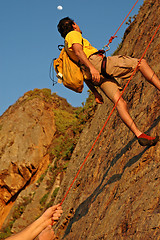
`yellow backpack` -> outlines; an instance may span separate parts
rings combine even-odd
[[[61,51],[61,52],[58,59],[55,59],[53,64],[54,66],[54,68],[57,74],[58,79],[60,79],[64,85],[66,87],[78,93],[81,93],[83,89],[83,84],[84,78],[83,73],[81,69],[81,67],[79,63],[77,63],[71,59],[65,49],[64,47]]]

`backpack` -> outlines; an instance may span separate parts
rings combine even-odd
[[[83,85],[84,79],[83,73],[81,67],[81,65],[70,58],[70,57],[65,49],[66,48],[62,48],[61,52],[58,58],[56,59],[54,59],[53,65],[55,70],[57,74],[58,79],[62,82],[64,86],[78,93],[81,93],[83,89]]]

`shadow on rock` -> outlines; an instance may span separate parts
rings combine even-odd
[[[125,169],[130,167],[135,163],[140,160],[143,155],[149,148],[150,147],[147,147],[142,151],[138,154],[130,159],[125,165],[121,174],[116,174],[111,177],[103,186],[104,181],[105,183],[105,178],[106,178],[109,171],[117,162],[122,156],[125,153],[129,150],[130,150],[131,146],[136,140],[136,138],[133,138],[113,159],[109,167],[105,173],[103,177],[101,182],[91,195],[84,201],[79,205],[75,212],[74,216],[71,218],[66,230],[63,238],[64,238],[70,233],[72,226],[74,222],[78,221],[87,214],[91,205],[103,191],[106,187],[108,185],[118,181],[121,179],[125,171]],[[152,123],[151,127],[145,132],[148,133],[158,124],[160,120],[160,115],[158,118],[154,120],[153,125]]]

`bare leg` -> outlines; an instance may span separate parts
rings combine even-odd
[[[140,64],[139,69],[148,82],[149,82],[153,85],[159,90],[160,90],[160,81],[152,69],[150,68],[145,59],[142,59],[141,63]]]
[[[123,121],[136,136],[137,137],[141,135],[142,133],[137,127],[135,124],[128,111],[127,105],[123,98],[121,96],[120,100],[119,98],[120,97],[120,93],[119,90],[118,90],[115,95],[113,99],[113,102],[116,103],[118,99],[119,99],[119,101],[117,107],[118,112],[120,116]]]
[[[110,100],[111,98],[114,104],[117,103],[117,109],[122,120],[126,125],[135,135],[138,139],[139,144],[143,146],[154,146],[158,142],[159,138],[158,136],[154,137],[151,137],[141,132],[136,125],[130,115],[128,111],[127,105],[125,101],[122,97],[119,99],[120,96],[121,95],[119,90],[118,89],[114,95],[110,95]],[[107,92],[108,86],[106,83],[103,83],[100,87],[104,93],[108,96],[107,93],[109,94],[108,90]],[[118,103],[117,102],[118,100]]]
[[[101,95],[99,93],[93,84],[90,80],[84,80],[89,89],[91,90],[95,97],[95,99],[98,104],[102,104],[103,103],[103,99]]]
[[[127,108],[127,104],[126,103],[122,97],[119,100],[120,94],[120,93],[121,92],[117,91],[113,99],[114,103],[119,99],[117,106],[117,109],[121,118],[123,121],[135,135],[138,139],[139,144],[143,146],[154,146],[159,141],[159,137],[158,136],[154,137],[151,137],[143,133],[138,129],[130,115]]]
[[[122,97],[119,99],[120,96],[120,93],[118,89],[114,96],[112,91],[107,91],[107,89],[111,86],[107,85],[107,82],[103,82],[100,87],[105,94],[115,103],[116,103],[119,98],[118,104],[117,105],[117,109],[121,118],[126,125],[135,135],[138,139],[139,144],[143,146],[154,146],[158,142],[159,138],[158,136],[154,137],[152,137],[141,132],[136,125],[130,115],[127,108],[127,104],[126,103]],[[160,81],[156,75],[153,71],[149,66],[145,60],[143,59],[140,64],[139,69],[148,82],[149,82],[153,85],[159,90],[160,90]]]

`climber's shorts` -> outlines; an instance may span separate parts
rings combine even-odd
[[[116,56],[111,56],[107,57],[106,69],[106,73],[110,75],[112,77],[104,78],[102,75],[100,83],[97,84],[110,99],[113,100],[113,98],[117,90],[123,90],[117,80],[117,78],[124,79],[129,79],[131,76],[138,63],[138,59],[129,57],[127,56],[118,55]],[[103,58],[99,55],[93,55],[89,57],[89,61],[93,64],[98,71],[101,72],[101,66]]]
[[[132,57],[119,55],[117,56],[111,56],[107,57],[106,72],[110,75],[116,78],[127,79],[129,79],[131,76],[138,63],[139,60],[135,58],[130,58]]]

